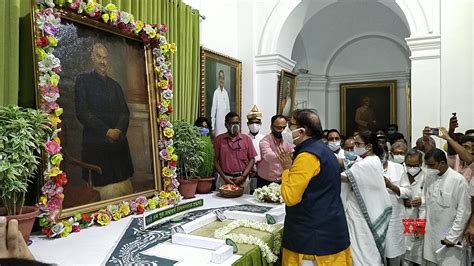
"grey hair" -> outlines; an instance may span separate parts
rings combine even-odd
[[[97,49],[104,49],[108,54],[108,50],[104,44],[100,43],[95,43],[92,48],[91,55],[91,56],[95,56],[94,55]]]
[[[423,161],[423,157],[422,157],[423,155],[419,150],[415,149],[409,149],[407,152],[406,157],[417,157],[420,163],[424,162]]]
[[[406,151],[408,148],[406,144],[404,142],[400,141],[397,141],[391,145],[391,150],[393,150],[397,148],[402,148]]]
[[[429,142],[430,146],[433,146],[431,147],[436,148],[436,144],[434,139],[431,137],[429,137]],[[419,145],[423,145],[423,137],[421,137],[417,139],[416,144]]]

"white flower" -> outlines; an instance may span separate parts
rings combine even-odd
[[[40,76],[39,79],[39,83],[40,87],[41,85],[45,85],[50,84],[50,80],[51,76],[47,73],[45,74]]]
[[[150,34],[150,32],[154,31],[153,27],[149,24],[145,24],[147,25],[142,29],[148,34]]]
[[[52,54],[49,54],[45,59],[38,63],[40,73],[41,72],[47,72],[51,71],[55,68],[60,66],[60,60]]]
[[[272,183],[267,186],[264,186],[261,188],[256,189],[253,194],[257,201],[262,202],[269,201],[277,203],[283,203],[283,199],[281,195],[281,185],[276,183]]]
[[[130,14],[126,12],[122,12],[124,11],[120,12],[121,16],[120,17],[122,22],[126,24],[128,24],[130,21]]]
[[[52,237],[53,237],[58,234],[62,233],[64,229],[64,225],[62,223],[58,223],[54,225],[51,229],[52,233],[53,233]]]

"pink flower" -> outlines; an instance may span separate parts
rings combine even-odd
[[[161,155],[159,156],[165,160],[169,160],[170,159],[170,155],[168,151],[166,149],[162,149],[159,154]]]
[[[160,26],[160,30],[162,33],[166,33],[168,30],[168,26],[165,24],[161,24]]]
[[[139,196],[135,201],[138,205],[143,205],[141,206],[146,207],[148,203],[148,202],[147,198],[143,196]]]
[[[49,113],[54,110],[58,108],[59,108],[59,106],[57,102],[50,102],[42,101],[40,104],[40,109],[45,112],[48,113]]]
[[[72,225],[72,232],[79,232],[81,229],[79,224],[76,224]]]
[[[57,31],[57,28],[51,24],[49,23],[45,23],[44,26],[44,30],[46,34],[51,35],[56,35]]]
[[[59,74],[62,70],[61,66],[60,65],[56,67],[52,70],[57,74]]]
[[[62,204],[62,198],[60,197],[51,197],[47,203],[46,208],[48,211],[52,211],[59,210]]]
[[[53,155],[59,153],[61,151],[61,147],[59,143],[58,143],[54,141],[50,140],[45,144],[45,148],[48,154]]]

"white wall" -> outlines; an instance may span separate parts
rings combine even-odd
[[[448,126],[450,116],[452,112],[456,112],[459,120],[459,131],[463,132],[467,129],[474,128],[474,55],[473,51],[474,45],[474,2],[466,0],[451,0],[449,1],[441,1],[441,89],[440,124],[431,126]]]

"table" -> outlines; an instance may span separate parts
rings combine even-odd
[[[29,248],[37,260],[47,263],[54,263],[60,265],[102,265],[108,258],[112,250],[120,239],[122,233],[126,228],[132,219],[141,216],[129,216],[104,227],[96,226],[86,229],[78,233],[73,233],[66,238],[52,239],[48,239],[43,236],[33,235],[29,238],[33,241]],[[227,199],[219,197],[214,193],[211,194],[199,195],[195,197],[204,199],[204,206],[190,210],[188,212],[196,210],[230,206],[244,204],[252,204],[273,207],[278,206],[274,204],[256,202],[252,195],[245,195],[239,198]]]

